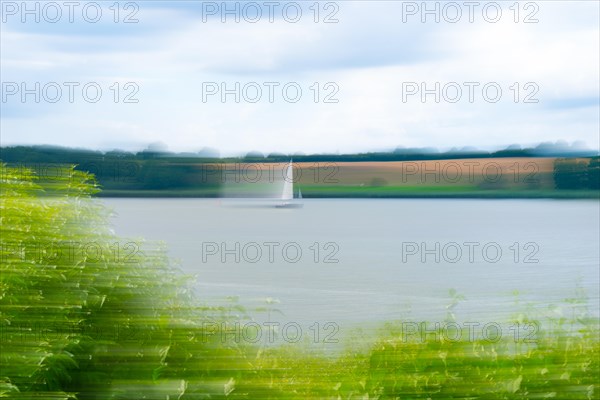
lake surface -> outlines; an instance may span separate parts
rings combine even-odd
[[[565,298],[574,297],[577,287],[585,289],[591,313],[598,316],[600,269],[600,204],[596,201],[436,199],[389,199],[382,200],[346,199],[306,199],[302,209],[281,209],[255,206],[250,202],[215,199],[105,199],[105,203],[115,211],[114,224],[117,235],[165,241],[170,254],[185,272],[196,275],[198,292],[204,300],[218,302],[229,296],[239,296],[239,302],[248,308],[268,307],[281,311],[262,312],[259,318],[298,322],[302,326],[330,322],[345,326],[394,320],[443,320],[451,300],[449,290],[454,289],[465,298],[454,309],[457,319],[463,321],[500,321],[531,305],[545,311],[550,305],[562,305]]]

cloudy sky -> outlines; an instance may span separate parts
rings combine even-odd
[[[51,144],[86,148],[139,150],[154,142],[163,142],[173,151],[196,151],[205,147],[217,148],[223,155],[249,151],[274,152],[354,152],[409,147],[433,146],[442,149],[466,146],[488,148],[562,140],[583,142],[592,149],[599,148],[599,17],[599,1],[582,1],[426,2],[374,1],[273,2],[125,1],[26,3],[2,0],[1,50],[2,110],[1,116],[2,144]]]

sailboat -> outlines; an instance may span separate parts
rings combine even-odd
[[[285,174],[282,194],[280,199],[280,203],[275,206],[278,208],[299,208],[304,205],[300,202],[295,202],[294,198],[293,165],[291,159],[289,163],[286,167],[286,171]],[[302,199],[302,195],[300,191],[298,193],[298,199]]]

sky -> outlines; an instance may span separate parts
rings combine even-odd
[[[402,2],[398,1],[250,1],[232,2],[170,1],[24,2],[1,0],[0,70],[2,83],[0,124],[2,145],[43,144],[100,149],[142,150],[150,143],[161,142],[171,151],[198,151],[209,146],[226,156],[250,151],[292,153],[348,153],[410,147],[436,147],[440,149],[469,146],[485,149],[501,148],[516,143],[527,145],[550,141],[582,142],[591,149],[600,148],[599,1]]]

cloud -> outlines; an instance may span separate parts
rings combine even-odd
[[[401,145],[449,147],[471,145],[480,147],[551,140],[581,140],[596,147],[599,128],[598,92],[600,87],[597,51],[599,46],[598,3],[540,2],[535,24],[514,23],[510,4],[503,4],[503,18],[493,25],[476,14],[474,21],[422,23],[418,14],[403,23],[402,2],[338,2],[337,24],[314,23],[311,4],[302,2],[304,17],[299,23],[288,23],[280,15],[273,21],[222,23],[219,16],[211,16],[203,23],[201,2],[141,2],[137,15],[139,23],[126,26],[103,19],[98,26],[80,21],[72,25],[2,23],[2,81],[20,83],[79,82],[78,90],[91,81],[102,88],[102,99],[96,103],[86,102],[79,90],[77,100],[69,103],[64,96],[58,103],[22,101],[19,93],[2,104],[2,144],[25,143],[48,143],[89,147],[138,149],[150,142],[162,141],[174,150],[194,150],[207,146],[221,149],[224,154],[254,150],[269,152],[364,151]],[[203,87],[206,82],[224,83],[228,89],[254,82],[263,89],[260,102],[236,101],[230,94],[222,104],[220,93],[203,102]],[[411,82],[429,89],[455,82],[463,89],[462,97],[455,104],[428,94],[424,103],[419,92],[404,102],[403,85]],[[302,87],[302,98],[296,103],[286,102],[280,89],[288,82]],[[492,82],[502,89],[501,100],[494,104],[483,99],[482,88]],[[123,103],[124,96],[133,93],[123,86],[129,82],[137,85],[136,103]],[[278,82],[275,101],[270,103],[264,82]],[[477,82],[475,102],[468,101],[466,82]],[[527,96],[536,99],[538,103],[523,103]],[[325,14],[324,3],[320,3],[320,20]],[[338,103],[324,103],[328,94]]]

